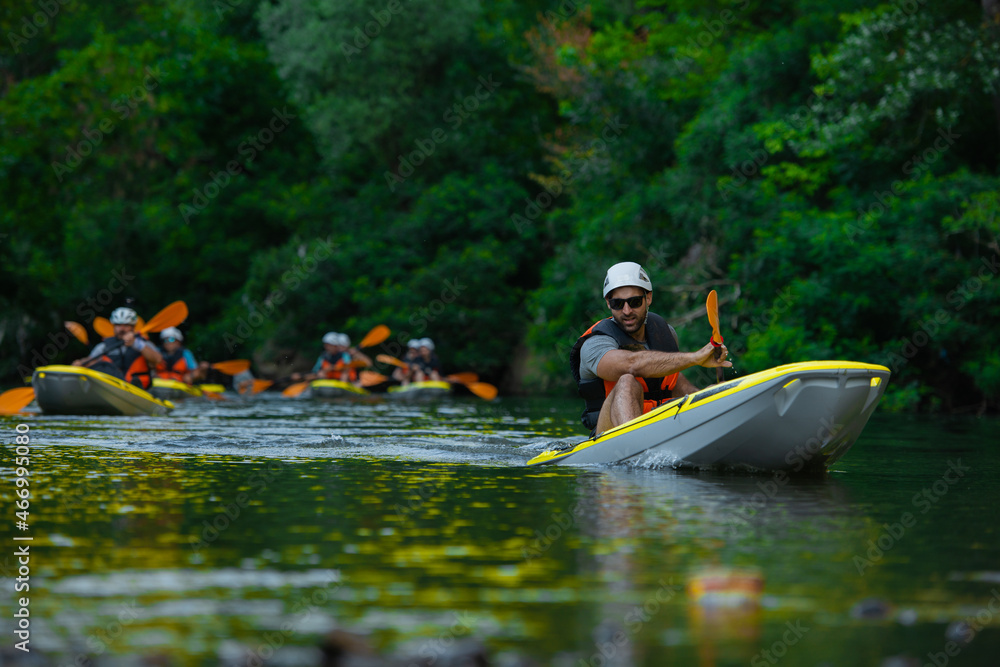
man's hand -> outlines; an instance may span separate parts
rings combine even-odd
[[[726,346],[717,347],[710,343],[692,354],[694,354],[697,365],[709,368],[722,367],[732,367],[732,363],[726,360],[728,350]],[[722,351],[718,358],[715,357],[717,349]]]
[[[136,335],[135,333],[130,331],[123,334],[121,338],[123,345],[127,347],[132,347],[135,341]]]

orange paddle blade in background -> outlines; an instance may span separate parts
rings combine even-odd
[[[95,331],[102,339],[105,338],[114,337],[114,330],[113,326],[107,318],[101,317],[96,317],[92,324]]]
[[[472,372],[463,372],[449,375],[444,378],[447,381],[455,383],[464,384],[478,382],[479,379],[477,374]]]
[[[230,360],[212,363],[210,367],[228,375],[234,375],[248,370],[251,364],[250,360]]]
[[[177,326],[186,320],[188,313],[188,308],[184,301],[179,300],[169,304],[146,323],[136,327],[137,331],[143,333],[154,332],[158,332],[170,326]]]
[[[486,400],[492,400],[497,397],[498,392],[497,388],[490,384],[482,382],[472,382],[464,384],[472,393]]]
[[[391,335],[391,330],[384,323],[376,326],[362,339],[358,346],[359,349],[377,345],[385,341]]]
[[[254,379],[251,390],[251,395],[256,394],[261,392],[267,389],[273,384],[273,380],[258,379]]]
[[[289,386],[282,391],[282,395],[290,397],[295,397],[299,395],[309,388],[311,382],[299,382]]]
[[[17,413],[33,401],[35,397],[34,389],[31,386],[12,389],[0,394],[0,414],[12,415]]]
[[[407,368],[410,366],[406,363],[396,358],[386,354],[379,354],[375,357],[377,361],[388,364],[397,366],[403,368]]]
[[[362,371],[360,374],[361,385],[364,387],[374,386],[388,381],[391,378],[373,371]]]
[[[64,325],[69,332],[82,343],[85,345],[89,345],[89,338],[85,327],[74,321],[65,321]]]

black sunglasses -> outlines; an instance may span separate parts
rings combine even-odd
[[[622,310],[626,302],[633,310],[639,307],[644,303],[645,295],[639,295],[641,296],[636,296],[625,299],[621,298],[613,298],[608,300],[611,309],[617,311]]]

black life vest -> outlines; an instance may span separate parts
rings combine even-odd
[[[633,338],[619,327],[612,318],[608,317],[597,322],[579,337],[570,352],[570,364],[574,379],[577,383],[579,395],[585,400],[585,407],[581,418],[584,425],[592,431],[596,426],[598,417],[604,401],[616,383],[598,378],[585,380],[581,379],[580,371],[582,346],[592,335],[609,335],[616,341],[619,349],[642,351],[647,349],[643,343]],[[649,312],[645,325],[646,342],[650,351],[675,352],[679,351],[673,329],[661,316]],[[637,377],[644,390],[644,412],[648,412],[659,405],[672,399],[672,392],[677,380],[678,372],[664,377],[656,378]]]
[[[119,338],[111,337],[102,340],[106,348],[100,360],[109,362],[123,374],[124,380],[144,389],[148,388],[151,382],[151,375],[149,366],[146,360],[139,351],[132,347],[125,346]]]

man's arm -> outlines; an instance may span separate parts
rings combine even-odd
[[[719,360],[715,359],[715,347],[709,343],[696,352],[664,352],[647,350],[641,351],[632,351],[617,349],[606,352],[597,365],[597,375],[605,380],[616,381],[623,375],[628,374],[647,377],[662,377],[682,371],[693,366],[716,367],[732,367],[731,362],[725,360],[727,350],[725,346],[722,347],[723,353]]]
[[[163,357],[157,348],[151,343],[140,338],[136,337],[132,345],[134,346],[137,344],[141,345],[139,351],[146,360],[149,366],[153,369],[163,363]]]

